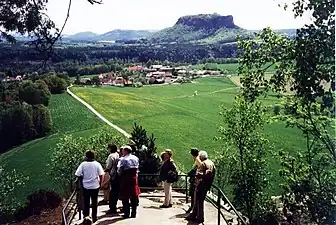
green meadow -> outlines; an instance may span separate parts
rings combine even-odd
[[[81,98],[86,101],[111,122],[119,126],[130,133],[134,122],[136,122],[144,127],[149,133],[153,133],[157,138],[157,143],[159,152],[168,147],[174,151],[174,157],[180,168],[185,171],[191,166],[191,158],[189,154],[189,150],[192,146],[207,150],[212,158],[214,153],[220,150],[224,144],[214,139],[218,134],[218,128],[221,123],[220,106],[229,107],[233,104],[234,98],[240,89],[227,78],[201,78],[192,83],[179,85],[147,86],[139,88],[103,87],[99,88],[95,87],[73,87],[72,91]],[[265,134],[275,146],[274,151],[284,149],[292,152],[296,152],[303,148],[305,143],[301,135],[300,131],[290,128],[285,128],[284,124],[279,123],[265,126]],[[273,156],[269,155],[270,169],[272,176],[272,186],[270,186],[271,192],[278,193],[279,189],[278,185],[281,181],[278,175],[278,170],[279,166]],[[265,104],[272,105],[279,101],[276,97],[271,97],[265,100]],[[195,91],[199,92],[197,96],[193,96]]]
[[[48,108],[50,109],[53,122],[53,130],[50,136],[32,141],[19,146],[7,152],[0,155],[0,164],[4,166],[5,169],[10,171],[14,169],[25,176],[29,176],[29,180],[23,189],[16,190],[15,196],[17,196],[20,201],[24,201],[29,194],[40,189],[46,189],[60,191],[59,187],[52,180],[48,174],[49,170],[48,165],[53,148],[55,148],[57,143],[64,134],[71,134],[76,137],[86,137],[90,136],[98,129],[105,124],[92,113],[86,109],[83,105],[66,93],[64,94],[56,95],[52,95]]]

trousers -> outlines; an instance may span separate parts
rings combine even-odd
[[[115,179],[111,180],[111,187],[109,199],[109,207],[111,211],[116,212],[116,209],[120,191],[120,181],[119,177],[116,176]]]
[[[165,197],[163,205],[167,206],[171,204],[172,204],[172,183],[168,183],[167,181],[164,181],[163,185],[164,189]]]
[[[137,197],[133,197],[133,198],[125,200],[122,200],[124,214],[127,218],[128,217],[130,216],[130,206],[132,210],[131,215],[132,217],[136,217],[137,209],[137,207],[139,203],[139,198]]]
[[[84,207],[83,213],[85,218],[86,217],[89,216],[90,212],[90,198],[92,202],[92,217],[93,221],[96,221],[97,219],[97,214],[98,200],[98,196],[99,188],[97,189],[87,189],[83,188]]]

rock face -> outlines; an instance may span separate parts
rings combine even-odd
[[[196,30],[202,29],[209,30],[217,30],[223,28],[240,28],[234,24],[233,17],[232,15],[224,16],[222,16],[218,14],[198,14],[200,15],[184,16],[178,19],[177,23],[174,25],[182,25],[192,27]]]

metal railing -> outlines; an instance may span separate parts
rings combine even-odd
[[[76,197],[77,191],[78,190],[74,190],[70,196],[67,202],[62,209],[62,225],[69,225],[70,223],[74,217],[77,211],[77,203],[73,203],[74,198]],[[80,214],[79,216],[81,216]]]
[[[210,190],[207,195],[207,199],[217,210],[217,224],[220,225],[221,223],[221,217],[228,224],[234,224],[233,220],[237,220],[239,224],[243,225],[247,225],[248,223],[243,217],[235,208],[220,188],[213,184]],[[77,197],[77,190],[74,190],[62,210],[62,225],[69,225],[77,212],[79,213],[79,219],[81,219],[81,213],[78,209],[77,203],[73,204],[74,197]],[[178,198],[185,198],[186,203],[188,203],[189,196],[188,189],[189,185],[188,182],[188,178],[186,174],[178,174],[179,178],[177,182],[174,183],[172,189],[176,191],[185,194],[183,195],[174,195],[171,197]],[[151,178],[155,177],[155,180],[159,181],[159,174],[140,174],[138,175],[140,190],[141,188],[142,192],[158,190],[163,190],[163,187],[158,185],[153,187],[140,185],[147,182],[140,182],[146,180],[153,180]],[[161,195],[149,193],[142,197],[164,197],[163,192]],[[226,218],[230,216],[232,218]]]
[[[243,217],[234,207],[227,197],[219,187],[213,184],[208,194],[207,195],[207,199],[217,210],[217,224],[220,225],[221,223],[221,216],[225,222],[229,225],[232,224],[236,224],[236,223],[232,221],[237,220],[238,224],[246,225],[248,224],[246,220]],[[227,218],[230,217],[232,218]]]
[[[189,195],[188,194],[188,186],[189,188],[187,176],[186,174],[179,174],[178,177],[178,181],[173,183],[172,191],[173,190],[177,192],[183,193],[185,195],[172,195],[173,198],[185,198],[185,200],[188,204]],[[142,185],[141,183],[145,183],[147,182],[143,182],[143,178],[152,178],[148,180],[153,180],[153,177],[155,178],[154,180],[157,181],[157,185],[159,182],[159,174],[145,174],[139,173],[138,176],[139,182],[139,186],[142,192],[152,191],[157,190],[163,190],[163,187],[158,185],[153,187],[147,186],[147,187]],[[145,197],[164,197],[164,196],[163,192],[161,195],[157,194],[146,194]]]

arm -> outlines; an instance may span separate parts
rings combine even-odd
[[[107,163],[106,167],[105,172],[109,172],[111,170],[113,161],[112,160],[110,156],[108,156]]]
[[[99,185],[101,186],[103,178],[104,172],[104,171],[100,163],[97,162],[98,166],[98,170],[99,180]]]
[[[77,169],[75,173],[75,176],[80,177],[84,176],[83,175],[82,164],[82,162]]]

